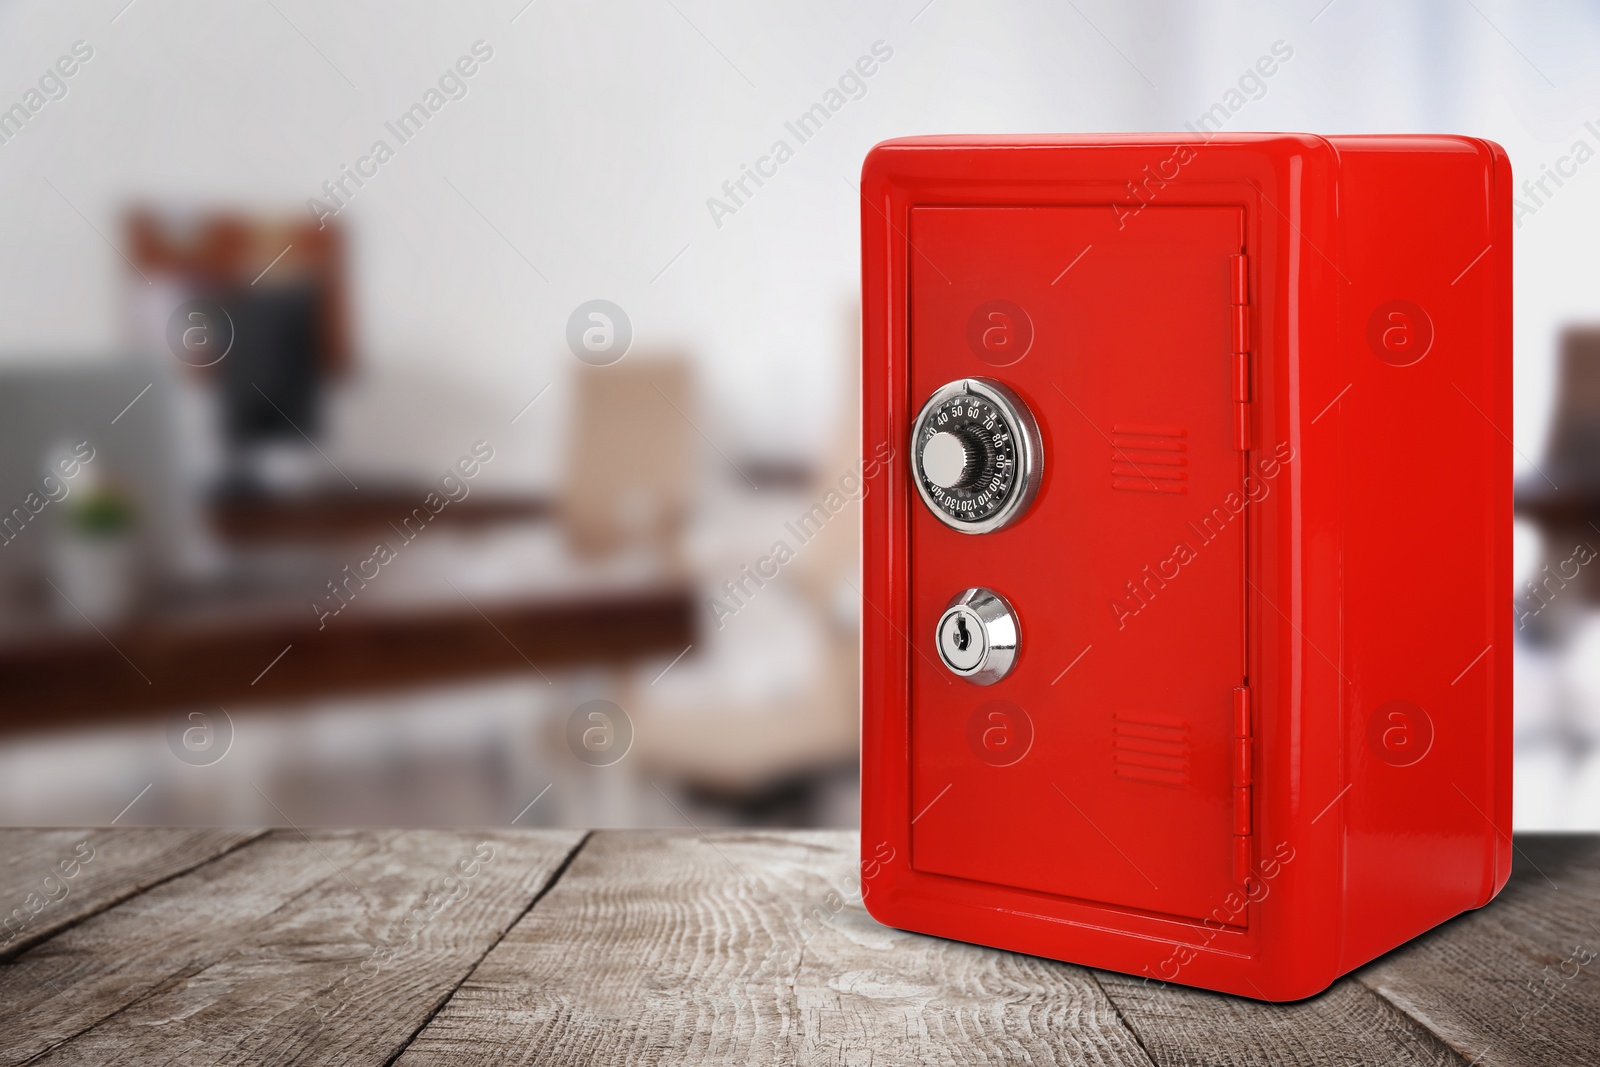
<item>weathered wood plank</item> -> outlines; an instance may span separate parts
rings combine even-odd
[[[873,922],[858,902],[855,835],[832,833],[600,833],[560,872],[582,835],[577,832],[326,831],[279,831],[249,844],[257,831],[120,830],[0,832],[0,891],[20,898],[65,858],[81,860],[64,896],[31,914],[0,967],[0,1064],[207,1061],[407,1062],[858,1063],[1058,1062],[1188,1064],[1306,1063],[1561,1064],[1593,1061],[1600,1029],[1600,837],[1518,836],[1517,870],[1492,907],[1458,918],[1300,1004],[1270,1005],[889,930]]]
[[[1086,969],[888,929],[871,920],[859,902],[856,836],[838,832],[654,832],[598,832],[549,894],[506,935],[408,1048],[401,1065],[507,1063],[583,1064],[916,1064],[988,1062],[1146,1064],[1150,1063]]]
[[[35,944],[156,884],[226,853],[262,835],[266,830],[196,829],[90,828],[82,829],[0,829],[0,962],[11,958]]]
[[[1512,876],[1501,895],[1486,908],[1459,917],[1360,970],[1354,977],[1434,1032],[1470,1062],[1491,1067],[1600,1062],[1600,839],[1594,836],[1518,835]]]
[[[1158,1067],[1238,1067],[1245,1064],[1316,1065],[1331,1063],[1383,1067],[1399,1064],[1465,1065],[1465,1061],[1436,1036],[1365,986],[1346,978],[1318,996],[1290,1004],[1274,1004],[1104,972],[1096,972],[1102,986]]]
[[[241,937],[250,937],[262,918],[323,880],[337,876],[334,869],[373,849],[371,844],[354,835],[320,842],[328,861],[303,841],[272,835],[149,890],[30,949],[0,969],[0,999],[21,1024],[0,1027],[0,1064],[26,1061],[108,1017],[156,989],[174,975],[187,973],[228,952]]]
[[[14,1006],[24,1025],[0,1028],[0,1062],[156,1064],[174,1060],[383,1063],[398,1053],[501,934],[518,919],[584,836],[580,831],[312,831],[309,840],[294,831],[278,831],[260,842],[156,888],[31,950],[0,971],[0,1003]]]

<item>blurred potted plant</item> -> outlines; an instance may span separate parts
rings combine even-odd
[[[76,610],[67,612],[75,617],[79,612],[93,623],[114,622],[126,616],[136,594],[135,526],[136,514],[130,497],[108,483],[98,482],[83,487],[68,507],[55,554],[56,585]]]

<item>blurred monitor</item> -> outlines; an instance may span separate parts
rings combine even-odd
[[[33,494],[50,501],[22,524],[13,523],[0,545],[0,585],[8,607],[49,587],[43,582],[52,545],[61,537],[68,511],[91,485],[111,485],[130,500],[134,512],[133,531],[142,564],[170,573],[190,538],[181,527],[194,516],[178,486],[172,450],[170,410],[163,382],[131,362],[122,365],[26,366],[0,369],[0,511],[10,517]],[[57,462],[86,441],[94,456],[75,477],[60,479]],[[45,475],[52,475],[63,488],[46,487]]]
[[[262,479],[259,453],[280,444],[300,448],[320,434],[323,376],[328,360],[324,332],[319,328],[325,314],[323,296],[315,285],[301,280],[291,284],[219,294],[218,299],[233,321],[234,339],[229,353],[215,368],[220,426],[227,454],[222,491],[233,496],[270,495],[273,487]]]

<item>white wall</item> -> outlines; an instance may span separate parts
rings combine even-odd
[[[730,449],[783,450],[821,443],[842,385],[839,333],[857,284],[855,178],[865,149],[884,137],[924,132],[1171,129],[1201,114],[1277,39],[1290,43],[1295,56],[1234,119],[1233,129],[1466,132],[1500,140],[1524,173],[1557,158],[1599,113],[1596,11],[1575,1],[1534,12],[1502,2],[1401,5],[1373,0],[1263,4],[980,3],[976,0],[715,4],[702,0],[548,0],[423,4],[168,0],[101,0],[93,4],[12,3],[0,9],[0,107],[15,99],[78,39],[95,55],[10,143],[0,145],[0,360],[105,356],[120,347],[128,270],[93,226],[118,241],[118,208],[131,196],[300,208],[342,164],[351,163],[477,39],[494,48],[463,99],[449,103],[352,201],[362,351],[369,375],[336,448],[349,461],[430,468],[507,419],[549,380],[559,381],[536,417],[499,431],[510,459],[495,476],[543,482],[558,463],[566,316],[579,301],[603,295],[631,312],[639,348],[685,346],[703,364],[715,432]],[[1553,333],[1563,321],[1600,317],[1591,251],[1600,221],[1600,164],[1589,165],[1518,231],[1517,446],[1534,459],[1542,448]],[[719,229],[704,203],[880,39],[894,50],[867,87]]]

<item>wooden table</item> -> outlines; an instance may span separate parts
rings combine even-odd
[[[0,734],[46,731],[101,722],[148,721],[152,713],[297,702],[596,665],[621,666],[652,657],[671,659],[696,640],[698,603],[693,577],[667,573],[621,582],[600,562],[563,559],[546,574],[523,575],[510,596],[469,596],[440,574],[428,589],[372,604],[396,583],[379,567],[370,592],[362,585],[338,617],[319,621],[311,604],[340,605],[325,584],[372,557],[375,542],[388,544],[405,569],[443,532],[559,534],[559,508],[549,496],[473,494],[451,503],[429,519],[420,548],[410,548],[398,525],[416,512],[435,485],[373,484],[361,491],[337,485],[293,498],[213,500],[209,512],[212,528],[240,565],[262,550],[294,550],[314,557],[291,590],[278,581],[263,588],[234,589],[226,576],[201,586],[149,597],[136,616],[94,627],[65,612],[41,576],[35,583],[41,602],[0,619],[0,713]],[[472,558],[479,546],[457,544],[458,557]]]
[[[537,596],[477,604],[457,599],[386,614],[368,613],[319,628],[304,601],[269,610],[236,607],[227,617],[201,612],[137,619],[108,633],[86,628],[56,629],[0,642],[0,720],[0,733],[50,729],[107,721],[148,720],[151,713],[326,698],[518,673],[552,672],[578,665],[631,663],[655,655],[667,660],[695,640],[697,608],[693,586],[687,583],[583,596]]]
[[[996,1064],[1594,1064],[1600,1051],[1600,837],[1521,836],[1511,883],[1489,908],[1460,917],[1297,1005],[1264,1004],[886,929],[854,902],[856,837],[846,832],[481,830],[419,831],[91,829],[0,831],[0,911],[38,906],[0,951],[0,1062],[122,1064],[245,1062],[435,1063]],[[46,887],[46,874],[59,868],[73,874]]]

